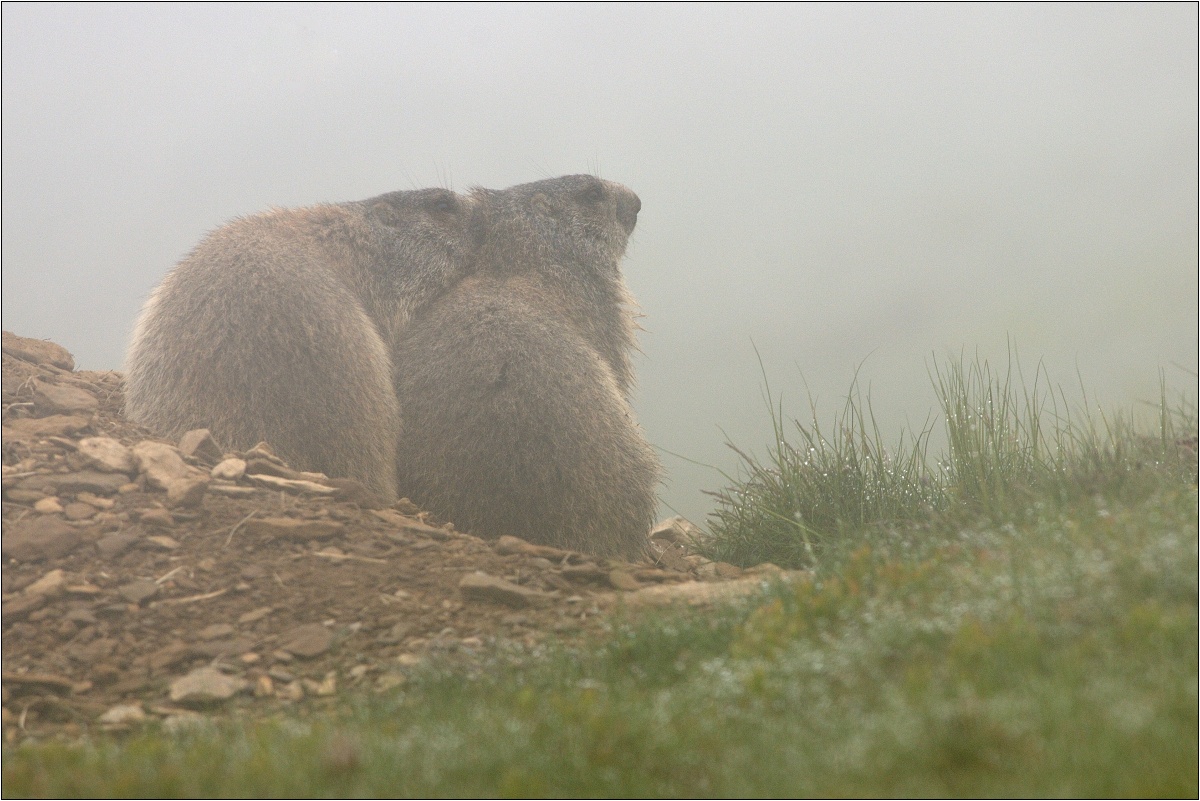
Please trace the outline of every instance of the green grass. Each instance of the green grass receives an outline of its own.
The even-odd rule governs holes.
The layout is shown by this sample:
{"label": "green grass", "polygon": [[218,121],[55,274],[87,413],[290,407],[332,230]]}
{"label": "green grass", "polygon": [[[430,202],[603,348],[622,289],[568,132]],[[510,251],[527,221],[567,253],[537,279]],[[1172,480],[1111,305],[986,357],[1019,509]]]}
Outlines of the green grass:
{"label": "green grass", "polygon": [[616,620],[608,637],[581,651],[499,652],[470,665],[432,665],[391,695],[356,698],[334,714],[260,722],[228,722],[184,735],[152,731],[130,737],[30,744],[4,749],[3,788],[7,796],[810,796],[1197,796],[1197,502],[1194,405],[1162,406],[1156,432],[1138,434],[1127,418],[1069,417],[1060,396],[1025,391],[980,363],[957,363],[933,371],[953,420],[950,454],[935,463],[925,460],[926,433],[883,448],[868,409],[854,393],[832,436],[799,424],[790,443],[779,421],[772,463],[751,463],[745,479],[726,489],[714,523],[717,547],[755,559],[814,566],[810,579],[764,589],[762,597],[714,611],[677,611]]}

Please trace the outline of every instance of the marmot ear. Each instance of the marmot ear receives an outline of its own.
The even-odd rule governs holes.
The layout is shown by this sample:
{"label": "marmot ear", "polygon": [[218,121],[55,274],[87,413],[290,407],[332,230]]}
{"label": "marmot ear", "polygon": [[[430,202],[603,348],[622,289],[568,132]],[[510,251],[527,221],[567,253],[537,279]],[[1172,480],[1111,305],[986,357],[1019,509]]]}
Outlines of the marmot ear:
{"label": "marmot ear", "polygon": [[380,198],[373,201],[370,205],[370,211],[383,223],[390,226],[394,225],[396,221],[396,211],[392,204],[385,199]]}
{"label": "marmot ear", "polygon": [[481,247],[486,240],[488,235],[492,228],[490,221],[491,217],[490,210],[486,204],[477,202],[472,205],[467,222],[467,235],[475,247]]}
{"label": "marmot ear", "polygon": [[545,193],[538,192],[532,196],[531,202],[535,210],[540,213],[549,216],[555,216],[555,212],[554,207],[549,197]]}

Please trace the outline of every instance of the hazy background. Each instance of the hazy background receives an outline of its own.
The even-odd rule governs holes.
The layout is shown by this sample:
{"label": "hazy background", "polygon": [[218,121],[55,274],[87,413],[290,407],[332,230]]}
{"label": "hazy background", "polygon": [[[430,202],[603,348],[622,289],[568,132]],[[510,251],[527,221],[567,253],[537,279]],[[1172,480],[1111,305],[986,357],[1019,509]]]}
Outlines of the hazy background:
{"label": "hazy background", "polygon": [[[1157,397],[1160,367],[1175,388],[1193,387],[1197,358],[1197,5],[582,6],[53,5],[3,4],[3,326],[22,335],[56,340],[74,353],[81,369],[118,368],[137,310],[167,269],[208,230],[237,214],[432,185],[501,187],[565,173],[594,171],[637,190],[644,208],[624,267],[645,314],[636,408],[653,445],[733,471],[724,436],[762,455],[770,431],[754,344],[786,412],[807,417],[806,381],[823,415],[839,408],[857,368],[886,430],[924,423],[935,402],[926,371],[933,354],[975,353],[1003,361],[1010,336],[1029,371],[1041,357],[1055,379],[1076,387],[1078,370],[1097,403],[1109,407]],[[661,499],[701,523],[711,504],[699,491],[722,485],[717,473],[664,454],[669,477]]]}

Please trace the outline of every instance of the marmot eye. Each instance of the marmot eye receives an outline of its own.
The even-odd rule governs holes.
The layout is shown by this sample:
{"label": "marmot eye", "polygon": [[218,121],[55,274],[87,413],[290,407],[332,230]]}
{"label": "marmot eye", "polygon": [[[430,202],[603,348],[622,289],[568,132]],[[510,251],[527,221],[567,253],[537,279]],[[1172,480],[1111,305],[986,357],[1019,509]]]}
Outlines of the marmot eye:
{"label": "marmot eye", "polygon": [[446,213],[456,211],[457,205],[454,198],[446,196],[442,196],[431,201],[428,207],[431,211]]}
{"label": "marmot eye", "polygon": [[603,187],[597,184],[593,184],[583,191],[580,198],[585,202],[590,204],[594,204],[599,202],[603,199],[605,195]]}

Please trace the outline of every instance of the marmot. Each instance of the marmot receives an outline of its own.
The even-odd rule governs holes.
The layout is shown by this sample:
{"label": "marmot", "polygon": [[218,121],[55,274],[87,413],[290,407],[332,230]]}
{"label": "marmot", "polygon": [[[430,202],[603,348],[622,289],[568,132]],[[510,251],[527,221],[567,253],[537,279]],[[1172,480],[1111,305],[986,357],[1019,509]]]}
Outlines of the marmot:
{"label": "marmot", "polygon": [[295,468],[355,479],[387,501],[395,500],[395,443],[402,423],[394,389],[390,347],[413,313],[463,277],[476,246],[469,199],[443,188],[388,193],[365,201],[276,210],[237,219],[212,232],[168,274],[146,302],[135,327],[126,361],[126,411],[129,418],[164,435],[177,436],[192,428],[207,427],[223,447],[245,450],[264,439]]}
{"label": "marmot", "polygon": [[473,273],[417,315],[396,344],[396,386],[406,423],[397,448],[398,492],[463,529],[490,538],[506,535],[607,556],[637,557],[644,552],[655,509],[660,464],[635,423],[627,398],[634,379],[628,353],[635,346],[632,301],[618,269],[641,204],[636,194],[618,184],[582,174],[526,184],[499,191],[476,189],[470,195],[485,236]]}

